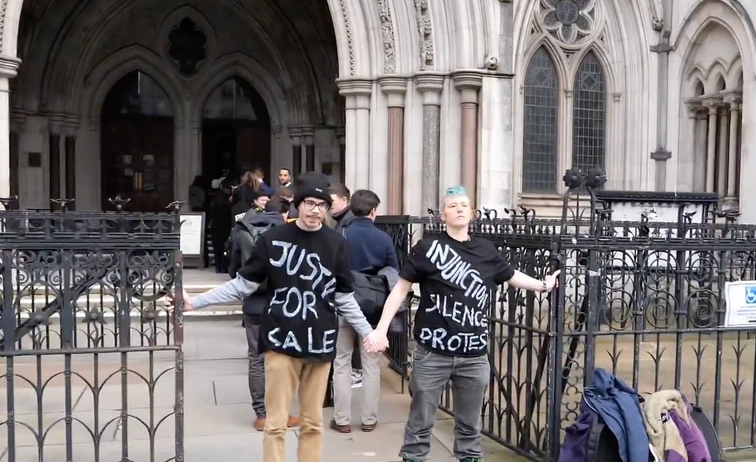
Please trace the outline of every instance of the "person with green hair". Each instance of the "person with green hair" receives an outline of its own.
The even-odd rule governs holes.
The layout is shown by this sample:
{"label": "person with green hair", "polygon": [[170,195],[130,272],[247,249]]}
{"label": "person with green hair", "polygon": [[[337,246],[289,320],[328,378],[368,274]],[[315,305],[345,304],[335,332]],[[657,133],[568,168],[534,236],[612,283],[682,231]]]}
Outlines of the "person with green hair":
{"label": "person with green hair", "polygon": [[400,271],[400,279],[386,301],[381,319],[376,329],[379,335],[386,335],[390,322],[415,283],[419,284],[421,297],[415,317],[413,334],[416,341],[410,385],[412,400],[400,455],[404,462],[416,462],[429,460],[431,433],[442,394],[448,382],[452,383],[455,414],[454,457],[463,462],[482,462],[481,426],[481,412],[487,387],[490,381],[490,364],[487,356],[489,341],[488,315],[498,287],[505,282],[516,288],[543,293],[551,291],[556,284],[559,271],[538,280],[515,270],[489,239],[469,235],[469,227],[474,214],[464,187],[448,188],[440,204],[439,217],[446,225],[446,230],[438,235],[422,239],[414,246]]}

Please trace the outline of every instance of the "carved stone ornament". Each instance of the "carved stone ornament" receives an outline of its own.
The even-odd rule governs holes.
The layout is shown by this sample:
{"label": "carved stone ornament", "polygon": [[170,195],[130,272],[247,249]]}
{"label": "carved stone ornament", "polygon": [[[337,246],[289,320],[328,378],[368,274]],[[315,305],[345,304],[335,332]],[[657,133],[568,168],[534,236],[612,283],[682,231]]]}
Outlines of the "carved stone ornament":
{"label": "carved stone ornament", "polygon": [[416,16],[417,26],[420,37],[420,71],[434,70],[434,48],[432,22],[429,10],[428,0],[414,0],[414,4],[416,12]]}
{"label": "carved stone ornament", "polygon": [[545,29],[560,42],[567,45],[578,45],[595,30],[595,10],[596,0],[541,0],[541,21]]}
{"label": "carved stone ornament", "polygon": [[349,75],[355,75],[355,70],[356,66],[355,63],[354,40],[353,32],[350,19],[349,14],[347,10],[346,0],[341,0],[339,1],[342,14],[342,17],[344,21],[348,44],[349,66]]}
{"label": "carved stone ornament", "polygon": [[0,53],[3,49],[4,25],[6,14],[8,0],[0,0]]}
{"label": "carved stone ornament", "polygon": [[378,0],[379,18],[380,16],[384,53],[384,65],[383,74],[392,74],[396,73],[395,35],[394,34],[392,18],[388,0]]}
{"label": "carved stone ornament", "polygon": [[168,37],[169,41],[169,55],[175,62],[179,70],[183,75],[188,76],[195,74],[202,63],[206,60],[207,56],[206,43],[207,45],[207,36],[202,30],[198,29],[193,20],[189,18],[184,18],[177,27],[171,31]]}

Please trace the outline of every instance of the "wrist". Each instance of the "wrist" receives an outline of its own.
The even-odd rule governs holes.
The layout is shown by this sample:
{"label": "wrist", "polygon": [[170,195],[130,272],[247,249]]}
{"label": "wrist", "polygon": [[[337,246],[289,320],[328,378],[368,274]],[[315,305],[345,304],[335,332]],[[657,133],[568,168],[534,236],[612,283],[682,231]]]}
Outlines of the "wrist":
{"label": "wrist", "polygon": [[540,281],[541,282],[541,286],[540,291],[542,293],[548,292],[548,288],[546,280],[545,279]]}

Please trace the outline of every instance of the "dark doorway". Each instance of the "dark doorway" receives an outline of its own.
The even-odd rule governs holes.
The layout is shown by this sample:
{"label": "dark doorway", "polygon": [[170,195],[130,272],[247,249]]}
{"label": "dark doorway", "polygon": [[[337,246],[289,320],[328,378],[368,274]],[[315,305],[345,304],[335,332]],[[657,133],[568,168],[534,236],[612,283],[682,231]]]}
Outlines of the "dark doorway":
{"label": "dark doorway", "polygon": [[164,90],[151,78],[141,71],[133,71],[122,78],[112,87],[104,101],[101,117],[101,162],[102,204],[103,210],[113,210],[108,200],[117,196],[128,197],[131,201],[125,206],[126,210],[155,212],[162,211],[174,200],[173,155],[174,133],[173,108]]}
{"label": "dark doorway", "polygon": [[217,88],[207,100],[203,109],[202,156],[202,175],[210,179],[219,178],[226,169],[238,174],[243,171],[259,167],[263,169],[267,176],[270,176],[271,149],[270,140],[270,118],[265,102],[256,90],[244,80],[235,77],[226,81]]}

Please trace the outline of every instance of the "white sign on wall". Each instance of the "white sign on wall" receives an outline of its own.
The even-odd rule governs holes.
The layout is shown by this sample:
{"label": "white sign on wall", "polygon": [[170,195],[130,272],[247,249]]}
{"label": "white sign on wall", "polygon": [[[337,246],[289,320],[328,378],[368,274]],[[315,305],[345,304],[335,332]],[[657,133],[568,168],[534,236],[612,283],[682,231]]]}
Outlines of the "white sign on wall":
{"label": "white sign on wall", "polygon": [[204,220],[204,213],[197,213],[195,214],[184,214],[180,215],[181,226],[180,233],[180,250],[184,256],[198,256],[203,254]]}
{"label": "white sign on wall", "polygon": [[756,330],[756,281],[738,281],[734,282],[726,282],[725,289],[726,313],[724,326],[728,327],[752,327]]}

